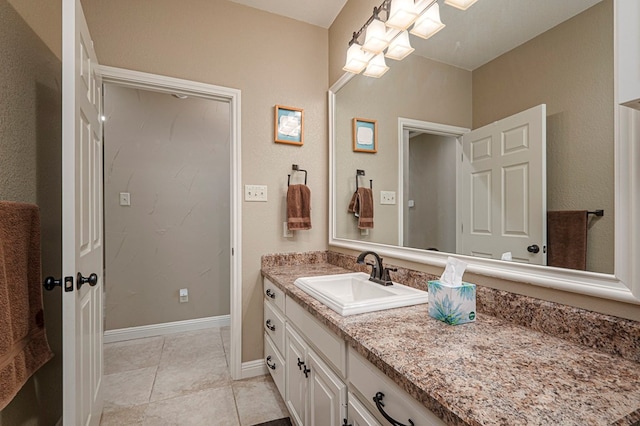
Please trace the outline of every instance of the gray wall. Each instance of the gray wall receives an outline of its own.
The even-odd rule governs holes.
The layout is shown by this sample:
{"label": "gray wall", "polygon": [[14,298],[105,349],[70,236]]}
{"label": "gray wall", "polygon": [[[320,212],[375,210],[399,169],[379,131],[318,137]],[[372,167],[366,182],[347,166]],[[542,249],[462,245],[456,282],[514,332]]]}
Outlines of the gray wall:
{"label": "gray wall", "polygon": [[[34,203],[40,206],[42,249],[42,276],[52,275],[61,277],[61,62],[34,30],[6,0],[0,0],[0,51],[2,55],[0,62],[0,80],[2,87],[0,98],[0,199]],[[43,294],[45,318],[48,339],[55,356],[31,377],[10,404],[0,412],[0,426],[31,425],[54,425],[62,414],[62,359],[61,292],[57,290]],[[29,16],[35,20],[50,19],[54,21],[55,17],[47,13],[48,7],[32,10]]]}
{"label": "gray wall", "polygon": [[[104,101],[106,120],[104,129],[105,151],[106,308],[106,329],[114,329],[229,314],[230,270],[230,111],[229,103],[196,97],[179,99],[169,94],[106,84]],[[130,192],[131,206],[119,206],[119,192]],[[179,303],[179,288],[189,289],[189,302]]]}
{"label": "gray wall", "polygon": [[456,168],[451,166],[456,163],[456,147],[458,143],[456,138],[424,133],[411,138],[409,144],[409,188],[408,199],[414,200],[415,206],[408,209],[408,227],[405,227],[405,246],[416,248],[437,248],[438,250],[452,253],[456,251]]}

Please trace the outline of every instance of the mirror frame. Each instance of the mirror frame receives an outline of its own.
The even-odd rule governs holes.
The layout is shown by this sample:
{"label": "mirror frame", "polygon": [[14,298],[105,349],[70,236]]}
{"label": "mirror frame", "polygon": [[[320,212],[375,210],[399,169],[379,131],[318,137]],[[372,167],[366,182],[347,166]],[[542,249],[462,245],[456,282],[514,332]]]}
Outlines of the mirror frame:
{"label": "mirror frame", "polygon": [[640,258],[640,224],[636,223],[640,217],[640,112],[619,104],[620,88],[619,58],[617,46],[620,39],[616,20],[620,12],[616,7],[614,11],[614,76],[615,80],[614,109],[615,219],[615,249],[614,274],[608,274],[517,263],[439,252],[340,238],[335,235],[337,214],[335,199],[335,144],[336,139],[334,122],[335,118],[336,93],[353,78],[354,74],[346,73],[332,85],[328,92],[329,146],[329,232],[328,245],[359,251],[372,250],[382,255],[426,265],[444,267],[448,256],[458,257],[468,263],[467,272],[570,292],[629,303],[640,304],[640,266],[633,263]]}

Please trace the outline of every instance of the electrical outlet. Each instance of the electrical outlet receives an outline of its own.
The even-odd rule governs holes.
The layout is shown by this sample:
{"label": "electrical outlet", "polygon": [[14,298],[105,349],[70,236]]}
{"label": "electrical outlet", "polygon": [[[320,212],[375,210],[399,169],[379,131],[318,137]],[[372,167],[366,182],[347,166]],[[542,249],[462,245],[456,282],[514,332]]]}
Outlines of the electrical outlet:
{"label": "electrical outlet", "polygon": [[293,236],[293,231],[290,230],[289,231],[287,222],[283,222],[283,237],[286,238],[292,238]]}
{"label": "electrical outlet", "polygon": [[396,192],[394,191],[380,191],[380,204],[385,205],[395,205],[396,203]]}
{"label": "electrical outlet", "polygon": [[361,236],[368,236],[369,234],[369,229],[360,229],[360,232]]}
{"label": "electrical outlet", "polygon": [[267,202],[267,185],[245,185],[245,201],[254,202]]}
{"label": "electrical outlet", "polygon": [[188,289],[184,288],[179,290],[179,299],[180,303],[184,303],[188,302]]}
{"label": "electrical outlet", "polygon": [[120,192],[119,195],[119,202],[120,206],[130,206],[130,193],[126,192]]}

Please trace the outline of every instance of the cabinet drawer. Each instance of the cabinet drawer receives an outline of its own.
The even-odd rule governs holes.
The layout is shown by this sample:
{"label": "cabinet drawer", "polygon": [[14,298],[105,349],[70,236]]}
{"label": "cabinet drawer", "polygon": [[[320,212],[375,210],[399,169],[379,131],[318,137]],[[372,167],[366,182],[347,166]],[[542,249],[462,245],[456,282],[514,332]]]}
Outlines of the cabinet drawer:
{"label": "cabinet drawer", "polygon": [[275,347],[270,337],[265,332],[264,337],[264,354],[265,364],[267,365],[267,369],[271,375],[275,383],[282,398],[285,399],[285,366],[284,361],[281,355]]}
{"label": "cabinet drawer", "polygon": [[347,424],[354,426],[382,426],[376,419],[368,410],[359,400],[353,393],[349,392],[348,395],[348,420]]}
{"label": "cabinet drawer", "polygon": [[352,348],[349,348],[348,360],[349,364],[349,381],[364,397],[363,404],[380,419],[381,415],[373,399],[379,391],[383,394],[384,411],[399,423],[409,424],[409,418],[417,426],[436,426],[447,425],[442,420],[413,398]]}
{"label": "cabinet drawer", "polygon": [[307,339],[312,344],[319,354],[340,373],[343,378],[346,377],[346,346],[345,341],[339,338],[333,333],[326,329],[325,326],[289,297],[286,297],[286,315],[289,323],[295,326]]}
{"label": "cabinet drawer", "polygon": [[263,322],[265,333],[270,336],[278,351],[282,354],[284,353],[285,341],[284,317],[281,315],[272,303],[265,299],[264,304],[264,313]]}
{"label": "cabinet drawer", "polygon": [[277,308],[281,310],[281,312],[285,312],[285,296],[283,291],[274,284],[266,277],[263,280],[263,293],[267,299],[274,303]]}

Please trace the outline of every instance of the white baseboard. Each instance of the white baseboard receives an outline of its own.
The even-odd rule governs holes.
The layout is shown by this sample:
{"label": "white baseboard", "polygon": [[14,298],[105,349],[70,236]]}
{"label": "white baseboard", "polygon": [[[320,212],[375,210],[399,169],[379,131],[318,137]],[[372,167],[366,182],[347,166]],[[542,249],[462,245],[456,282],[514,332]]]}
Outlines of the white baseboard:
{"label": "white baseboard", "polygon": [[149,337],[165,335],[174,333],[191,331],[226,326],[230,326],[230,315],[223,315],[221,316],[211,317],[180,321],[117,329],[104,331],[103,343],[110,343],[135,339]]}
{"label": "white baseboard", "polygon": [[268,372],[263,359],[256,360],[242,363],[242,374],[241,378],[244,379],[268,374]]}

